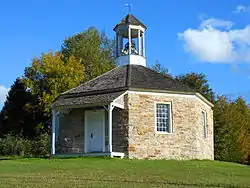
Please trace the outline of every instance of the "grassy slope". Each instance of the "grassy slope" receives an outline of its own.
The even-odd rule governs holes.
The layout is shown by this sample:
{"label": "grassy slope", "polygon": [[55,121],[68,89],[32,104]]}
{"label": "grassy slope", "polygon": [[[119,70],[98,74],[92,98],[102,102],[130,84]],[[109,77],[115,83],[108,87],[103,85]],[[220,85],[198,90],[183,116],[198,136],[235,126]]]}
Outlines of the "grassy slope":
{"label": "grassy slope", "polygon": [[237,164],[212,161],[153,161],[117,159],[91,158],[76,158],[74,159],[27,159],[5,160],[0,161],[0,187],[86,187],[250,187],[250,167]]}

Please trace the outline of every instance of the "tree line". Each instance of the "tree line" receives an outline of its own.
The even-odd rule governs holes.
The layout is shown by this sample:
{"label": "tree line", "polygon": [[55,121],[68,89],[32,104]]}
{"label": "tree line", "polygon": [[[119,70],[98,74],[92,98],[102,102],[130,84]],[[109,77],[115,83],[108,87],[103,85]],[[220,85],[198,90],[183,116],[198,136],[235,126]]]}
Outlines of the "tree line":
{"label": "tree line", "polygon": [[[100,75],[115,67],[114,50],[114,40],[108,38],[104,32],[100,32],[95,27],[91,27],[85,31],[65,39],[59,51],[51,51],[47,53],[42,53],[40,57],[35,57],[29,66],[25,67],[23,75],[15,80],[9,92],[6,100],[0,114],[0,138],[9,138],[10,134],[16,137],[21,137],[27,140],[33,140],[45,134],[49,135],[51,130],[51,111],[50,107],[53,101],[59,94],[79,85]],[[192,72],[176,76],[170,75],[167,69],[157,62],[149,68],[168,76],[169,76],[182,82],[199,92],[214,104],[214,136],[215,158],[217,160],[229,161],[243,163],[250,163],[250,109],[246,101],[240,97],[234,100],[230,99],[225,96],[221,96],[217,95],[210,86],[206,77],[203,73],[196,73]]]}

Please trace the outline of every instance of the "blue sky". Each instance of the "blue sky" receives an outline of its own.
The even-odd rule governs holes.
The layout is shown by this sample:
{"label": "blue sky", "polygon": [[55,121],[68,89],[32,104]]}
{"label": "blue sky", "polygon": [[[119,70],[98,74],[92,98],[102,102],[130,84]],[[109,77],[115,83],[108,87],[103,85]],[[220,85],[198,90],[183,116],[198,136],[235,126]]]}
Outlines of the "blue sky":
{"label": "blue sky", "polygon": [[80,0],[45,0],[41,1],[25,0],[19,1],[17,0],[1,1],[0,8],[0,107],[3,103],[4,97],[8,89],[16,78],[22,76],[24,68],[30,64],[32,58],[50,50],[59,50],[63,40],[67,37],[83,31],[89,27],[94,26],[101,30],[104,30],[108,36],[114,37],[113,27],[129,12],[125,6],[126,3],[132,3],[132,13],[144,23],[148,28],[146,35],[146,45],[147,65],[153,64],[157,61],[169,69],[171,74],[176,75],[192,71],[206,74],[210,84],[215,91],[219,94],[226,94],[233,97],[241,95],[250,102],[250,46],[250,0],[177,0],[173,1],[159,0],[152,1],[140,0],[105,0],[107,1],[95,0],[88,1]]}

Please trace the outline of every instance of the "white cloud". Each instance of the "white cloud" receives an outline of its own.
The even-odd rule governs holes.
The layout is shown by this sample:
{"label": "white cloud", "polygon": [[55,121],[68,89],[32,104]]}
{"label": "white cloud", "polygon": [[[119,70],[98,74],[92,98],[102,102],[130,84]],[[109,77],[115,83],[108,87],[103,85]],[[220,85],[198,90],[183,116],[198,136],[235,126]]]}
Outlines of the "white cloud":
{"label": "white cloud", "polygon": [[250,45],[250,26],[247,26],[243,29],[239,29],[231,30],[230,33],[231,40],[239,43],[243,45],[246,44],[246,45]]}
{"label": "white cloud", "polygon": [[229,29],[233,26],[233,22],[229,21],[227,21],[220,19],[211,18],[206,20],[205,21],[204,19],[200,25],[200,29],[209,28],[209,27],[218,28],[222,28]]}
{"label": "white cloud", "polygon": [[249,8],[243,5],[238,5],[234,11],[232,12],[235,13],[243,13],[247,11],[248,9]]}
{"label": "white cloud", "polygon": [[188,52],[203,62],[220,63],[227,63],[241,61],[250,62],[250,26],[246,26],[245,28],[241,29],[232,29],[233,23],[229,21],[222,20],[213,18],[202,21],[198,29],[192,29],[190,28],[181,33],[178,34],[179,38],[184,42],[184,46],[187,52]]}
{"label": "white cloud", "polygon": [[2,106],[4,104],[7,94],[9,90],[9,89],[4,86],[1,86],[0,84],[0,106]]}

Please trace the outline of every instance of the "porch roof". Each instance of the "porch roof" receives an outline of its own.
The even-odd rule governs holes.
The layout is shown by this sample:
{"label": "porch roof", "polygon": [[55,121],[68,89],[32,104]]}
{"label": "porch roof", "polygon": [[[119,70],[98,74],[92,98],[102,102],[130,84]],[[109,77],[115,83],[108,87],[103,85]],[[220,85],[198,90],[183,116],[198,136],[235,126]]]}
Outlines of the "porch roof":
{"label": "porch roof", "polygon": [[73,95],[75,96],[68,95],[70,96],[64,95],[60,96],[53,104],[52,107],[72,106],[84,105],[95,104],[106,104],[112,102],[118,97],[124,93],[126,91],[116,91],[118,92],[103,93],[95,94],[97,93],[91,94],[91,93],[87,95]]}

